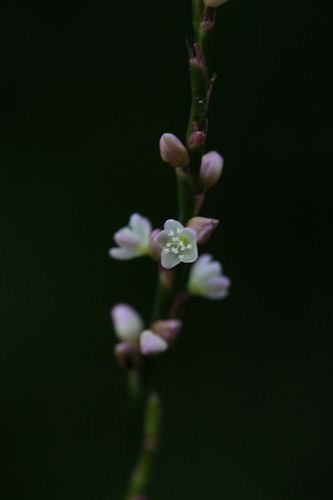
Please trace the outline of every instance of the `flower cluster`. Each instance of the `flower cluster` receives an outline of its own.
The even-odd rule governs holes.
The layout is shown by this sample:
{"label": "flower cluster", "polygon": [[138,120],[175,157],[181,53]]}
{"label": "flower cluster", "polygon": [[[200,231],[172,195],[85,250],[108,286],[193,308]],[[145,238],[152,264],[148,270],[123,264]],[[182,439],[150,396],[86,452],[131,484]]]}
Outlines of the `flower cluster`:
{"label": "flower cluster", "polygon": [[120,341],[116,346],[115,353],[119,361],[126,366],[131,366],[140,354],[147,356],[159,354],[167,350],[169,346],[175,341],[182,326],[182,322],[176,319],[162,320],[154,322],[151,329],[145,329],[144,322],[139,313],[128,304],[118,304],[111,309],[111,316],[115,333]]}
{"label": "flower cluster", "polygon": [[[222,266],[208,254],[204,254],[199,257],[198,246],[206,243],[219,224],[218,220],[196,215],[187,221],[185,226],[177,220],[169,219],[164,223],[163,229],[154,228],[149,219],[135,212],[130,218],[128,225],[115,232],[114,239],[117,246],[110,249],[110,256],[115,259],[122,260],[128,260],[143,256],[147,256],[159,260],[161,268],[171,272],[178,264],[192,264],[185,292],[185,297],[200,296],[214,300],[219,300],[227,297],[231,281],[223,275]],[[128,367],[137,363],[140,356],[150,356],[164,352],[176,339],[183,324],[176,318],[161,318],[147,328],[140,314],[128,304],[119,304],[112,308],[111,314],[115,333],[120,342],[116,345],[115,352],[116,356],[121,363]],[[203,156],[198,181],[198,192],[201,196],[202,204],[206,191],[214,186],[218,181],[221,175],[223,167],[223,159],[217,152],[211,151]],[[161,158],[168,164],[176,169],[186,169],[190,160],[189,154],[186,148],[176,136],[170,133],[165,133],[160,140],[160,148]]]}

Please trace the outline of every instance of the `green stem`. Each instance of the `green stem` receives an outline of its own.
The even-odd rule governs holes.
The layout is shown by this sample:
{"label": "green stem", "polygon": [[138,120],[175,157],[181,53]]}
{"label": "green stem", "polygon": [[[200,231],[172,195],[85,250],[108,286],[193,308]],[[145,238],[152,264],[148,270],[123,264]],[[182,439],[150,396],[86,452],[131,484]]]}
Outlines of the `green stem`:
{"label": "green stem", "polygon": [[[191,102],[191,107],[188,125],[187,129],[186,140],[190,155],[190,164],[188,169],[177,169],[177,189],[178,193],[179,221],[184,224],[195,215],[195,197],[197,193],[201,162],[204,151],[207,126],[207,115],[208,111],[211,86],[207,64],[212,51],[211,42],[214,29],[214,21],[204,21],[204,14],[209,11],[204,7],[203,0],[192,0],[193,16],[193,28],[195,35],[194,54],[190,56],[189,66],[190,70]],[[202,133],[202,141],[192,140],[196,132]]]}
{"label": "green stem", "polygon": [[177,183],[178,199],[178,204],[179,212],[178,219],[184,226],[188,220],[193,217],[195,209],[195,188],[193,178],[190,172],[179,168],[176,172]]}
{"label": "green stem", "polygon": [[158,285],[155,294],[155,298],[152,315],[151,323],[160,319],[165,318],[171,300],[172,300],[174,281],[174,271],[166,270],[160,267],[158,277]]}
{"label": "green stem", "polygon": [[[197,127],[201,129],[204,127],[206,117],[208,109],[208,95],[209,81],[206,63],[201,58],[201,53],[199,52],[193,56],[195,57],[190,58],[189,65],[190,74],[191,96],[192,96],[191,109],[188,126],[187,135],[187,142],[188,144],[193,132],[193,124],[196,124]],[[198,50],[198,44],[195,44],[196,50]]]}
{"label": "green stem", "polygon": [[199,30],[202,20],[204,12],[204,5],[203,0],[192,0],[192,20],[195,37],[198,38],[199,34]]}
{"label": "green stem", "polygon": [[140,453],[138,461],[132,474],[127,492],[125,496],[125,500],[135,500],[144,495],[151,478],[153,465],[158,443],[161,423],[161,405],[159,396],[156,394],[151,394],[148,398],[146,407],[146,411],[144,421],[144,433],[141,452]]}
{"label": "green stem", "polygon": [[140,400],[142,392],[141,382],[141,378],[139,369],[133,368],[128,371],[128,388],[129,392],[132,402],[136,405]]}

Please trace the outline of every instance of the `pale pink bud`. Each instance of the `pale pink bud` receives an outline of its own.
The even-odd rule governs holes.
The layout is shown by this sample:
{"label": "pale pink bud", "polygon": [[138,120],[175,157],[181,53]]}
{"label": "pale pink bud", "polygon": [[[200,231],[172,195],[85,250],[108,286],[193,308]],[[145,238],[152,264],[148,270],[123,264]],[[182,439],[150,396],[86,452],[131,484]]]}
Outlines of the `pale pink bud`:
{"label": "pale pink bud", "polygon": [[112,308],[111,315],[115,332],[118,338],[121,340],[129,342],[134,342],[138,340],[140,334],[143,329],[143,323],[142,319],[138,313],[130,306],[126,304],[118,304]]}
{"label": "pale pink bud", "polygon": [[168,346],[166,340],[161,337],[150,330],[145,330],[140,336],[140,343],[141,353],[146,356],[159,354],[167,350]]}
{"label": "pale pink bud", "polygon": [[169,320],[160,320],[155,322],[152,326],[152,330],[157,334],[164,338],[168,342],[173,342],[177,338],[180,331],[183,325],[181,321],[176,319]]}
{"label": "pale pink bud", "polygon": [[195,230],[197,234],[197,242],[200,244],[205,244],[209,239],[211,235],[218,225],[219,221],[215,219],[203,217],[194,217],[188,221],[187,226]]}
{"label": "pale pink bud", "polygon": [[187,167],[189,160],[189,156],[187,151],[185,147],[179,139],[173,134],[169,133],[162,134],[160,141],[160,153],[163,160],[170,165],[174,167]]}
{"label": "pale pink bud", "polygon": [[203,156],[200,172],[200,183],[202,188],[206,190],[214,186],[218,181],[221,175],[223,167],[223,159],[220,154],[214,151],[211,151]]}
{"label": "pale pink bud", "polygon": [[212,7],[214,8],[220,6],[225,3],[226,3],[227,0],[204,0],[204,3],[206,7]]}

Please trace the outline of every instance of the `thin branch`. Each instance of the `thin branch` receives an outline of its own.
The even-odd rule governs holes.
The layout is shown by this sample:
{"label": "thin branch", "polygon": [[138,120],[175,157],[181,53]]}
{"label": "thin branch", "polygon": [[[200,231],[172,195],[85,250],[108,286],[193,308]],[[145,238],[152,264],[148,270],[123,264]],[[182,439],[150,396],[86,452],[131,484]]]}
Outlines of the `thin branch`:
{"label": "thin branch", "polygon": [[125,500],[144,500],[146,497],[146,490],[151,478],[154,460],[159,438],[161,421],[161,404],[159,396],[156,394],[151,394],[148,398],[146,406],[146,410],[144,422],[144,433],[141,451],[138,461],[132,474],[127,492],[125,496]]}

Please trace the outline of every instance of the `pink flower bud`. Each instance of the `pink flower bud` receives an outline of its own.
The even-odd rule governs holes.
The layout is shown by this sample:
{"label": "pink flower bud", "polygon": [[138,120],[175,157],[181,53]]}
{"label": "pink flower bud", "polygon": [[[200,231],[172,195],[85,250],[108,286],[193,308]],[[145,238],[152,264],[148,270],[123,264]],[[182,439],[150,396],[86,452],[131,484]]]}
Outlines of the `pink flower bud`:
{"label": "pink flower bud", "polygon": [[173,134],[169,133],[162,134],[160,141],[160,153],[163,160],[170,165],[174,167],[187,167],[189,160],[189,156],[187,151],[185,147],[179,139]]}
{"label": "pink flower bud", "polygon": [[223,167],[223,159],[220,154],[214,151],[211,151],[203,156],[200,172],[200,183],[202,188],[206,190],[214,186],[218,181],[221,175]]}
{"label": "pink flower bud", "polygon": [[167,350],[168,346],[167,342],[160,336],[149,330],[145,330],[140,337],[140,343],[141,353],[146,356],[154,355],[159,354]]}
{"label": "pink flower bud", "polygon": [[138,340],[139,336],[143,329],[143,323],[142,319],[138,313],[130,306],[126,304],[118,304],[112,308],[111,315],[115,332],[118,338],[121,340],[129,342],[135,342]]}
{"label": "pink flower bud", "polygon": [[176,319],[169,320],[160,320],[155,322],[152,326],[152,330],[157,334],[164,338],[168,343],[175,341],[183,325],[181,321]]}
{"label": "pink flower bud", "polygon": [[195,217],[190,219],[187,226],[195,230],[197,234],[197,242],[200,244],[205,244],[209,239],[211,235],[216,228],[219,223],[220,222],[216,219],[201,217]]}

